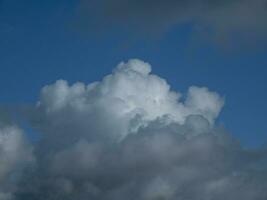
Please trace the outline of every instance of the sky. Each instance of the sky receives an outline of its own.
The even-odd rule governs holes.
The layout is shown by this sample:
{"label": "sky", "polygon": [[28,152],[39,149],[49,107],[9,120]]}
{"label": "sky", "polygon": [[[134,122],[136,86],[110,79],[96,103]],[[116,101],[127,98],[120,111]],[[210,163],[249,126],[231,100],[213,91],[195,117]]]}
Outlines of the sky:
{"label": "sky", "polygon": [[[183,93],[190,85],[205,86],[219,93],[225,97],[226,104],[218,122],[239,138],[242,143],[249,147],[256,147],[264,144],[267,138],[265,118],[267,97],[266,92],[267,88],[266,49],[259,44],[254,44],[258,47],[247,44],[237,44],[233,47],[226,47],[208,39],[208,35],[203,37],[194,33],[191,23],[174,26],[163,33],[157,33],[150,37],[151,33],[144,34],[140,33],[130,33],[118,25],[105,28],[95,28],[88,22],[83,22],[81,14],[80,2],[74,1],[47,1],[43,2],[31,1],[23,2],[15,0],[7,1],[2,0],[0,4],[0,39],[1,45],[0,52],[1,58],[0,63],[1,71],[0,76],[1,104],[11,104],[35,102],[43,85],[51,83],[58,79],[65,79],[73,83],[79,81],[89,83],[100,79],[105,75],[110,73],[115,65],[121,61],[126,61],[131,58],[139,58],[152,64],[154,73],[166,78],[174,90],[180,89]],[[151,30],[155,31],[151,26]]]}
{"label": "sky", "polygon": [[183,200],[237,200],[265,200],[267,196],[266,188],[267,160],[266,152],[267,132],[266,116],[267,88],[267,25],[265,21],[267,14],[267,0],[234,0],[230,1],[208,0],[52,0],[42,1],[0,0],[0,200],[54,200],[58,199],[73,200],[115,200],[126,199],[153,200],[157,199],[172,200],[178,199]]}

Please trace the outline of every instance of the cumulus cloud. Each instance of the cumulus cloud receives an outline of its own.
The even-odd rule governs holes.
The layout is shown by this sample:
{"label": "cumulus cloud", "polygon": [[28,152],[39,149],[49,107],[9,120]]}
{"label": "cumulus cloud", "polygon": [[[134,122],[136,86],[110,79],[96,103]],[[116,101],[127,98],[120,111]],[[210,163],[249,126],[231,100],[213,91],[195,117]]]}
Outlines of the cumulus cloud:
{"label": "cumulus cloud", "polygon": [[90,0],[82,0],[80,5],[81,9],[81,19],[83,26],[87,26],[92,29],[99,28],[105,28],[112,29],[116,27],[134,32],[156,34],[167,31],[176,26],[187,24],[192,24],[196,32],[209,33],[218,41],[224,43],[230,39],[234,39],[230,42],[241,40],[251,45],[262,42],[266,45],[266,40],[267,26],[265,22],[267,15],[267,4],[266,0],[227,0],[223,1],[217,0],[133,0],[102,0],[98,1]]}
{"label": "cumulus cloud", "polygon": [[[74,199],[80,200],[87,199],[103,200],[132,199],[148,200],[163,199],[172,200],[176,199],[187,200],[227,199],[232,200],[238,199],[249,200],[253,199],[264,200],[267,196],[266,189],[267,185],[266,176],[266,150],[245,151],[234,138],[222,128],[216,127],[216,120],[224,104],[223,98],[206,88],[191,86],[183,99],[181,93],[173,91],[165,80],[151,73],[151,65],[142,61],[134,59],[119,64],[110,75],[105,76],[101,81],[88,84],[78,83],[71,85],[66,81],[62,80],[57,81],[53,84],[45,86],[41,91],[39,100],[29,116],[32,126],[40,135],[40,141],[34,144],[34,155],[36,159],[34,167],[20,175],[19,179],[15,177],[16,183],[12,184],[16,186],[16,190],[1,191],[0,198],[5,200],[12,196],[16,200],[33,199],[37,200]],[[16,148],[15,155],[8,154],[12,159],[1,167],[0,181],[5,185],[9,183],[6,177],[18,166],[21,170],[21,161],[29,160],[27,146],[21,144],[20,139],[9,139],[12,142],[0,143],[0,147]]]}
{"label": "cumulus cloud", "polygon": [[[209,123],[213,124],[223,105],[223,101],[218,94],[211,92],[206,88],[190,87],[185,102],[179,102],[181,94],[170,90],[170,87],[165,80],[155,75],[151,74],[151,66],[147,63],[134,59],[126,63],[120,63],[111,75],[106,76],[101,82],[97,82],[86,85],[82,83],[76,83],[70,87],[66,81],[60,80],[54,84],[46,86],[42,89],[40,102],[38,104],[38,110],[44,115],[40,116],[47,123],[44,128],[50,127],[53,135],[55,128],[60,129],[63,127],[62,134],[65,134],[65,131],[71,131],[79,129],[79,133],[84,133],[85,137],[108,137],[117,140],[122,137],[124,137],[132,131],[136,130],[147,121],[154,120],[161,116],[168,115],[173,120],[183,123],[187,116],[195,114],[201,115],[207,119]],[[88,129],[92,129],[92,134],[88,134]],[[61,134],[59,129],[56,134]]]}
{"label": "cumulus cloud", "polygon": [[14,125],[8,125],[0,123],[0,200],[8,200],[13,198],[12,194],[16,189],[16,180],[20,177],[23,172],[24,168],[34,161],[34,159],[31,146],[27,143],[25,139],[21,129],[20,129]]}

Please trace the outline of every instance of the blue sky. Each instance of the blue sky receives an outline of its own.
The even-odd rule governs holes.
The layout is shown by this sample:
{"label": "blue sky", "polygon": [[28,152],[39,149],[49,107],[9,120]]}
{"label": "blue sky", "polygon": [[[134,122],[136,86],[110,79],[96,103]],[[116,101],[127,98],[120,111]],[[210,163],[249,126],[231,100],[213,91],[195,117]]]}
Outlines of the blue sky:
{"label": "blue sky", "polygon": [[154,73],[166,78],[174,90],[185,92],[190,85],[205,86],[219,93],[225,97],[226,103],[218,122],[223,125],[232,133],[239,138],[241,142],[247,146],[253,147],[261,145],[267,141],[267,127],[266,118],[267,108],[266,104],[267,100],[267,62],[266,55],[267,51],[263,47],[259,50],[254,48],[235,51],[223,48],[211,42],[196,38],[193,33],[190,24],[172,28],[167,32],[154,39],[149,40],[141,35],[133,38],[123,31],[115,30],[106,30],[103,34],[91,29],[81,30],[76,27],[77,13],[77,4],[74,0],[67,1],[47,1],[43,2],[29,1],[25,4],[18,0],[0,1],[0,89],[1,93],[0,98],[1,104],[12,104],[36,102],[40,89],[45,85],[53,82],[58,79],[65,79],[72,83],[79,81],[88,83],[100,79],[111,71],[118,62],[132,58],[140,58],[152,64]]}

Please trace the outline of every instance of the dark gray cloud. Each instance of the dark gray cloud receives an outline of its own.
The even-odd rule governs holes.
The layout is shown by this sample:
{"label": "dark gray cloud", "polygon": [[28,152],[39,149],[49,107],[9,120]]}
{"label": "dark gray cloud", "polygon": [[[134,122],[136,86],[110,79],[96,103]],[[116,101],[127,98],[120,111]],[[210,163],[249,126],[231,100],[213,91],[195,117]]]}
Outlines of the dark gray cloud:
{"label": "dark gray cloud", "polygon": [[120,31],[127,30],[131,33],[143,33],[155,35],[170,30],[174,27],[186,24],[190,24],[194,27],[196,32],[206,33],[218,42],[224,43],[228,41],[235,42],[242,41],[249,45],[258,44],[261,42],[266,42],[267,25],[266,21],[267,15],[267,0],[227,0],[223,1],[217,0],[102,0],[98,1],[86,0],[81,0],[81,21],[84,27],[88,27],[90,30],[97,29],[103,29],[106,31],[114,28]]}
{"label": "dark gray cloud", "polygon": [[159,199],[174,200],[178,199],[185,200],[234,200],[238,199],[247,200],[265,200],[267,196],[266,190],[267,186],[266,175],[267,157],[266,150],[258,150],[252,151],[244,150],[234,138],[222,128],[217,127],[215,121],[221,111],[224,101],[218,94],[207,89],[194,86],[190,87],[185,98],[181,99],[181,94],[172,90],[165,80],[151,73],[151,66],[147,63],[135,59],[125,63],[120,63],[115,70],[101,81],[89,84],[77,83],[70,85],[65,81],[60,80],[53,84],[45,86],[41,91],[40,98],[36,105],[26,111],[32,127],[40,134],[40,141],[30,145],[17,126],[5,124],[0,130],[0,200],[55,200],[59,199],[72,200],[82,200],[87,199],[98,200],[129,199],[152,200]]}

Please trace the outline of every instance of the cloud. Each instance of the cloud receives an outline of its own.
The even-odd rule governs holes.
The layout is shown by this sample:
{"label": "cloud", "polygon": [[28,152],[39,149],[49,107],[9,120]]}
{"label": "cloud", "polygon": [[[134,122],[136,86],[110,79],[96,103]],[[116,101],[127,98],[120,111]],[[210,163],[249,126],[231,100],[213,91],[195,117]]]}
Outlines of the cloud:
{"label": "cloud", "polygon": [[[223,105],[223,101],[218,94],[211,92],[206,88],[190,87],[187,97],[184,103],[179,101],[181,94],[170,90],[170,87],[164,79],[150,73],[151,69],[150,65],[139,60],[132,59],[127,63],[120,63],[111,75],[106,76],[101,82],[97,82],[86,85],[82,83],[76,83],[70,87],[66,81],[60,80],[52,85],[46,86],[42,89],[40,101],[38,105],[39,113],[44,113],[42,118],[50,124],[44,127],[52,127],[52,132],[54,132],[54,126],[69,126],[68,131],[74,131],[71,129],[79,129],[87,135],[87,130],[92,128],[97,129],[91,132],[97,132],[97,137],[101,136],[106,137],[111,137],[116,140],[127,135],[129,130],[134,127],[129,126],[137,116],[141,116],[141,124],[137,123],[135,129],[142,125],[145,121],[152,120],[165,115],[170,115],[176,121],[182,123],[188,115],[195,114],[203,115],[212,125]],[[67,130],[62,130],[63,133]]]}
{"label": "cloud", "polygon": [[[216,126],[216,120],[225,102],[217,93],[210,91],[206,88],[191,86],[183,99],[180,93],[173,91],[166,81],[158,76],[151,73],[151,66],[147,63],[133,58],[127,62],[122,62],[113,70],[112,74],[105,76],[101,81],[88,84],[80,83],[69,85],[67,81],[61,80],[42,88],[39,100],[29,116],[32,127],[40,134],[40,141],[34,144],[34,155],[36,159],[34,167],[21,174],[12,185],[17,188],[0,194],[0,199],[11,197],[16,200],[33,199],[39,200],[72,199],[93,199],[98,200],[137,199],[144,200],[165,199],[172,200],[176,199],[187,200],[226,199],[233,200],[238,199],[249,200],[253,199],[262,200],[267,198],[266,163],[266,150],[258,150],[252,151],[244,150],[234,138],[222,128]],[[29,160],[22,156],[11,155],[14,165],[6,164],[5,178],[16,167],[21,168],[19,162]],[[12,149],[19,146],[17,153],[28,155],[27,145],[18,145],[20,140],[16,140],[7,145],[0,143],[1,148],[7,146]],[[4,184],[8,183],[7,178],[1,179]]]}
{"label": "cloud", "polygon": [[267,15],[267,4],[266,0],[228,0],[224,1],[214,0],[156,0],[102,0],[98,1],[88,0],[82,0],[80,7],[80,17],[82,26],[87,27],[91,30],[98,29],[108,30],[117,27],[119,31],[126,30],[132,33],[144,33],[152,35],[156,35],[167,31],[177,26],[178,27],[182,25],[189,24],[193,26],[196,32],[207,33],[217,41],[223,44],[227,42],[236,43],[240,42],[249,44],[250,46],[264,42],[266,46],[266,40],[267,26],[265,22]]}
{"label": "cloud", "polygon": [[13,125],[8,125],[0,123],[0,200],[7,200],[12,199],[13,195],[12,194],[16,189],[16,179],[21,176],[25,167],[34,162],[34,157],[32,153],[32,147],[26,141],[23,135],[22,130],[17,127]]}

